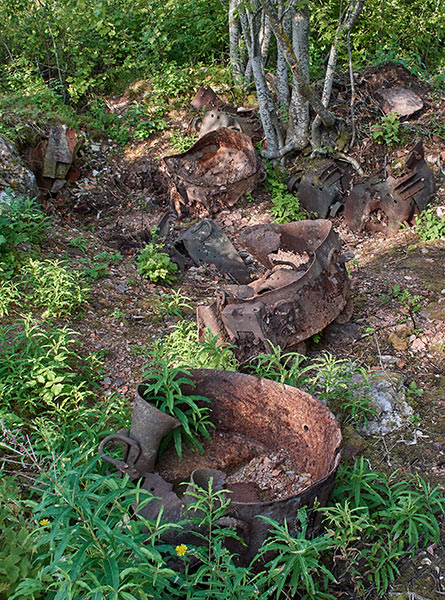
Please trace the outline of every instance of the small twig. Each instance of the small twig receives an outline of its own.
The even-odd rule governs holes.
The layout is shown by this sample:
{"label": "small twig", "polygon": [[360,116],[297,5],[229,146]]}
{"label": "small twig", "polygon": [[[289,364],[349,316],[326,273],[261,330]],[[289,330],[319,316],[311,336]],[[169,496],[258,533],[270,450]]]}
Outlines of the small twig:
{"label": "small twig", "polygon": [[374,335],[374,339],[376,344],[378,355],[379,360],[380,364],[382,370],[384,370],[384,367],[381,358],[381,354],[379,345],[378,340],[376,335]]}

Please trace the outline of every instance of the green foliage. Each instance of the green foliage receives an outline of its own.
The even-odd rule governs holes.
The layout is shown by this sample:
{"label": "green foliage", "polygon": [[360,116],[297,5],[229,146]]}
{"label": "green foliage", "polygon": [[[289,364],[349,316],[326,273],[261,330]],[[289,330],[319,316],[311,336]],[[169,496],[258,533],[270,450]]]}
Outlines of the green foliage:
{"label": "green foliage", "polygon": [[207,60],[220,54],[227,38],[225,8],[218,1],[188,0],[182,2],[154,0],[149,7],[144,0],[89,1],[85,0],[44,0],[30,3],[23,0],[18,0],[12,4],[2,0],[0,4],[3,44],[0,50],[0,61],[6,65],[2,82],[7,91],[23,91],[33,83],[38,90],[45,86],[56,91],[64,99],[78,103],[93,91],[109,92],[118,84],[124,85],[134,78],[145,75],[151,66],[163,61],[174,61],[182,65],[190,56],[194,61]]}
{"label": "green foliage", "polygon": [[[351,44],[352,56],[355,69],[366,67],[371,63],[382,64],[390,61],[399,63],[419,75],[426,75],[428,71],[439,70],[444,63],[445,33],[443,14],[435,0],[414,0],[410,2],[403,0],[395,0],[390,3],[382,3],[378,0],[367,0],[364,9],[351,34]],[[311,5],[311,56],[315,63],[322,64],[328,52],[338,24],[338,16],[341,10],[341,2],[337,0],[325,1]],[[339,45],[339,63],[345,67],[348,63],[347,44],[343,43]]]}
{"label": "green foliage", "polygon": [[440,532],[437,516],[445,511],[445,498],[441,495],[438,487],[433,488],[419,476],[410,477],[408,481],[399,481],[397,472],[388,476],[370,469],[362,457],[354,463],[354,467],[344,469],[340,474],[340,482],[334,493],[334,506],[319,509],[325,517],[328,530],[336,545],[336,559],[346,562],[346,570],[350,575],[357,593],[362,597],[368,580],[374,584],[379,597],[384,594],[398,573],[398,562],[401,557],[414,554],[417,549],[440,539]]}
{"label": "green foliage", "polygon": [[15,269],[17,261],[16,253],[20,245],[25,243],[30,244],[38,243],[44,236],[48,227],[49,221],[35,200],[27,198],[23,196],[13,196],[11,190],[6,190],[5,195],[0,203],[0,273],[10,273]]}
{"label": "green foliage", "polygon": [[336,359],[332,354],[325,352],[319,357],[311,361],[304,356],[294,352],[284,353],[280,346],[274,346],[269,343],[271,347],[270,353],[262,353],[250,360],[247,368],[252,374],[303,389],[328,404],[333,411],[339,414],[343,422],[352,422],[366,425],[369,416],[376,414],[370,404],[366,391],[369,386],[367,374],[364,368],[347,359]]}
{"label": "green foliage", "polygon": [[[171,367],[167,361],[157,359],[156,365],[149,368],[143,375],[144,379],[143,398],[160,410],[178,419],[181,425],[172,431],[170,435],[173,439],[178,456],[182,458],[182,446],[184,442],[203,453],[203,447],[199,437],[202,436],[209,440],[212,439],[208,430],[214,426],[210,419],[211,410],[208,405],[210,401],[206,397],[195,395],[183,395],[181,387],[185,385],[196,387],[190,376],[190,372],[183,367]],[[169,443],[164,440],[164,444]]]}
{"label": "green foliage", "polygon": [[269,164],[267,168],[267,186],[272,196],[272,202],[271,213],[277,223],[281,224],[305,219],[305,215],[301,210],[297,196],[288,192],[286,184],[282,182],[283,173],[277,168]]}
{"label": "green foliage", "polygon": [[131,139],[142,140],[148,140],[152,133],[165,130],[168,125],[165,115],[167,107],[163,105],[153,105],[149,107],[139,102],[134,102],[121,114],[111,113],[104,102],[99,98],[94,98],[90,104],[90,119],[91,127],[103,133],[124,147]]}
{"label": "green foliage", "polygon": [[87,280],[96,280],[105,277],[109,274],[109,270],[110,266],[120,264],[123,258],[122,254],[118,252],[111,253],[111,252],[104,251],[91,258],[81,258],[80,261],[81,267],[79,271]]}
{"label": "green foliage", "polygon": [[445,239],[445,217],[438,217],[437,211],[434,207],[430,207],[421,212],[416,218],[416,223],[414,229],[424,243],[425,242],[433,241],[441,239]]}
{"label": "green foliage", "polygon": [[267,517],[261,517],[272,527],[268,538],[259,551],[258,557],[273,551],[274,558],[268,562],[260,576],[260,582],[279,598],[284,590],[294,596],[298,590],[304,599],[335,599],[334,595],[326,592],[329,581],[335,582],[335,578],[330,571],[321,561],[322,554],[334,546],[331,537],[327,534],[307,540],[307,513],[303,507],[297,514],[300,525],[294,534],[290,533],[287,521],[282,525]]}
{"label": "green foliage", "polygon": [[399,117],[395,114],[388,114],[381,117],[380,122],[374,125],[370,128],[371,136],[373,140],[380,144],[384,143],[390,147],[395,142],[400,142],[400,124]]}
{"label": "green foliage", "polygon": [[162,282],[170,285],[176,281],[178,268],[177,264],[172,262],[168,254],[162,251],[162,245],[153,240],[146,245],[139,255],[137,262],[137,268],[139,273],[154,283]]}
{"label": "green foliage", "polygon": [[72,314],[86,303],[89,291],[89,286],[79,279],[78,275],[65,266],[61,261],[48,259],[43,261],[30,259],[22,270],[26,290],[26,297],[38,306],[45,307],[44,316]]}
{"label": "green foliage", "polygon": [[175,572],[166,567],[160,551],[155,546],[164,532],[179,527],[175,525],[130,518],[131,508],[136,504],[142,507],[153,499],[148,492],[130,486],[127,478],[115,478],[97,473],[98,456],[85,462],[79,456],[60,462],[42,474],[38,488],[40,498],[34,509],[34,517],[38,523],[43,523],[37,545],[47,556],[47,565],[43,564],[36,576],[23,579],[11,599],[27,597],[44,593],[46,599],[64,599],[80,597],[91,600],[98,598],[132,600],[144,600],[149,592],[151,597],[159,600],[169,596],[170,580],[175,578]]}
{"label": "green foliage", "polygon": [[9,314],[9,309],[10,305],[14,305],[18,301],[19,297],[19,292],[17,286],[13,282],[8,280],[4,281],[0,279],[0,318],[4,317],[4,316]]}
{"label": "green foliage", "polygon": [[83,403],[94,394],[88,389],[86,381],[93,381],[98,374],[94,372],[94,354],[89,360],[91,367],[75,352],[76,344],[74,332],[65,327],[60,329],[43,327],[35,323],[29,317],[11,326],[0,325],[0,407],[14,407],[17,411],[32,414],[47,410],[62,414],[70,406]]}
{"label": "green foliage", "polygon": [[12,478],[8,478],[0,471],[1,476],[0,483],[0,529],[2,533],[0,537],[0,600],[8,600],[14,592],[17,586],[24,578],[34,576],[37,570],[33,564],[33,556],[35,551],[36,539],[32,534],[33,526],[25,501],[21,499],[18,485]]}
{"label": "green foliage", "polygon": [[207,368],[227,370],[236,370],[238,365],[233,353],[234,347],[228,343],[220,343],[219,335],[214,335],[209,329],[205,329],[203,342],[198,340],[196,323],[183,320],[177,323],[166,337],[161,340],[156,340],[148,349],[148,353],[153,357],[154,361],[161,359],[165,360],[172,366],[184,366],[190,368]]}
{"label": "green foliage", "polygon": [[171,145],[178,153],[182,153],[186,151],[196,142],[198,138],[197,134],[189,134],[184,132],[180,130],[177,130],[172,133],[170,140]]}
{"label": "green foliage", "polygon": [[420,311],[422,307],[421,303],[422,297],[419,295],[412,296],[410,292],[406,289],[401,288],[399,284],[394,284],[393,286],[389,286],[388,292],[387,292],[381,296],[383,303],[387,303],[391,300],[395,300],[400,303],[401,307],[411,314],[416,313]]}
{"label": "green foliage", "polygon": [[183,295],[181,289],[177,289],[179,290],[174,290],[170,293],[162,297],[162,304],[160,308],[162,314],[164,315],[173,316],[183,320],[183,314],[182,309],[190,312],[193,311],[193,306],[190,304],[191,300],[190,298]]}
{"label": "green foliage", "polygon": [[[180,557],[184,551],[185,573],[183,588],[185,592],[193,589],[193,598],[205,600],[209,598],[220,600],[266,600],[267,593],[261,593],[254,574],[249,568],[238,566],[236,556],[231,553],[225,545],[225,541],[231,538],[241,541],[233,529],[229,526],[230,519],[226,520],[225,516],[230,503],[226,490],[214,491],[213,486],[213,479],[210,477],[207,488],[202,488],[194,484],[188,484],[186,492],[188,501],[187,508],[191,522],[197,527],[196,536],[201,539],[201,544],[190,549],[185,545],[177,547],[177,552]],[[190,558],[197,562],[197,567],[189,570]]]}

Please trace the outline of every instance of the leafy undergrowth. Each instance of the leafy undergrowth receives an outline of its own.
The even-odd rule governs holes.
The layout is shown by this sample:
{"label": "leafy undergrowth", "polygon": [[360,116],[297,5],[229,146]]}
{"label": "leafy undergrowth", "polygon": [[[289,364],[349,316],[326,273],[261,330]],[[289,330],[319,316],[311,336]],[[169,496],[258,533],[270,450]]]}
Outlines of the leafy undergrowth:
{"label": "leafy undergrowth", "polygon": [[[395,438],[390,452],[382,438],[364,452],[371,460],[345,458],[334,495],[328,507],[319,507],[323,525],[312,540],[305,535],[313,516],[301,509],[295,523],[270,523],[270,536],[251,565],[241,566],[225,542],[236,539],[236,531],[220,524],[228,508],[228,498],[210,488],[191,491],[194,499],[183,519],[200,526],[200,544],[183,540],[185,524],[134,518],[134,505],[153,501],[149,493],[128,480],[109,473],[95,454],[100,439],[130,424],[129,371],[121,373],[118,367],[127,361],[140,379],[144,370],[158,382],[171,383],[169,375],[187,368],[218,368],[244,371],[303,388],[326,402],[345,427],[364,427],[374,413],[365,394],[360,393],[354,375],[367,376],[364,364],[377,366],[382,342],[374,322],[363,334],[378,347],[362,346],[353,358],[341,348],[325,350],[328,334],[322,336],[320,348],[310,358],[276,348],[240,367],[229,344],[223,344],[208,330],[202,342],[197,340],[196,323],[189,318],[195,300],[208,294],[208,277],[203,283],[204,291],[185,279],[192,299],[162,286],[182,277],[162,255],[164,250],[150,241],[138,256],[131,247],[118,252],[94,240],[97,229],[107,239],[107,221],[120,214],[115,206],[115,213],[75,220],[81,233],[65,223],[56,237],[57,214],[51,223],[36,203],[20,198],[1,205],[0,266],[0,391],[1,445],[4,457],[0,495],[0,598],[66,599],[225,598],[379,598],[388,592],[407,563],[417,564],[422,548],[432,556],[440,543],[440,528],[444,504],[440,488],[430,483],[431,473],[411,474],[406,452],[398,457],[401,470],[391,468],[406,433],[417,436],[418,426],[432,410],[417,393],[415,380],[410,386],[413,404],[417,403],[417,419]],[[92,125],[118,143],[143,142],[167,126],[165,113],[189,100],[196,82],[196,69],[184,70],[180,80],[172,66],[130,97],[124,116],[112,115],[105,103],[93,103],[89,108]],[[368,306],[372,292],[381,296],[381,307],[410,325],[413,337],[419,335],[418,320],[425,296],[392,281],[381,291],[374,283],[365,300]],[[180,417],[182,428],[175,441],[179,453],[188,434],[198,445],[210,414],[197,403],[185,405],[179,388],[158,396],[157,405]],[[287,193],[282,174],[271,182],[272,213],[279,222],[300,217],[297,198]],[[420,238],[437,240],[444,224],[428,211],[418,220]],[[180,151],[194,139],[176,136],[171,142]],[[396,143],[397,131],[384,129],[380,140]],[[110,356],[91,350],[100,345]],[[112,391],[118,378],[121,394]],[[113,280],[120,286],[117,300]]]}

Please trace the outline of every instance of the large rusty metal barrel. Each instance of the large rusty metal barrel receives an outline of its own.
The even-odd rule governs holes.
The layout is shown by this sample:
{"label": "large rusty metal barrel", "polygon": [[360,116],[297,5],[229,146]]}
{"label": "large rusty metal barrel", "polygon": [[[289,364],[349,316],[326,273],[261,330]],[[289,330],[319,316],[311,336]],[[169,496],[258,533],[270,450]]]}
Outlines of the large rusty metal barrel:
{"label": "large rusty metal barrel", "polygon": [[[312,396],[296,388],[258,377],[240,373],[217,370],[190,370],[195,387],[183,388],[184,394],[198,394],[206,397],[212,402],[212,420],[215,426],[211,442],[205,442],[205,455],[186,450],[181,462],[177,457],[173,448],[161,457],[156,469],[163,478],[174,484],[191,479],[197,483],[216,469],[224,474],[229,474],[247,462],[258,452],[269,453],[284,450],[288,456],[296,473],[311,473],[311,483],[302,489],[280,499],[262,500],[248,495],[246,500],[246,489],[234,486],[230,498],[228,517],[245,524],[249,532],[246,539],[247,549],[242,550],[242,561],[251,560],[267,536],[268,526],[261,516],[269,517],[281,523],[286,519],[292,533],[298,528],[297,513],[302,506],[312,507],[316,498],[321,505],[326,504],[333,489],[336,473],[340,459],[341,430],[336,419],[329,409]],[[309,530],[313,534],[318,526],[317,514],[311,514]],[[230,489],[222,480],[221,485]]]}

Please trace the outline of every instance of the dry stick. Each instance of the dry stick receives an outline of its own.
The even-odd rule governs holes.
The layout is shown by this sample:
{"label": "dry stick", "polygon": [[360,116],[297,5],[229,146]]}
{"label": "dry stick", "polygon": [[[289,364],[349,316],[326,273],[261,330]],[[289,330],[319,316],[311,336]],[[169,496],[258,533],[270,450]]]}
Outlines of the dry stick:
{"label": "dry stick", "polygon": [[355,141],[356,136],[355,119],[354,109],[355,97],[355,88],[353,71],[352,64],[352,58],[350,44],[350,30],[347,33],[347,47],[349,63],[349,70],[351,89],[351,93],[350,110],[351,118],[352,136],[349,148],[353,148]]}

